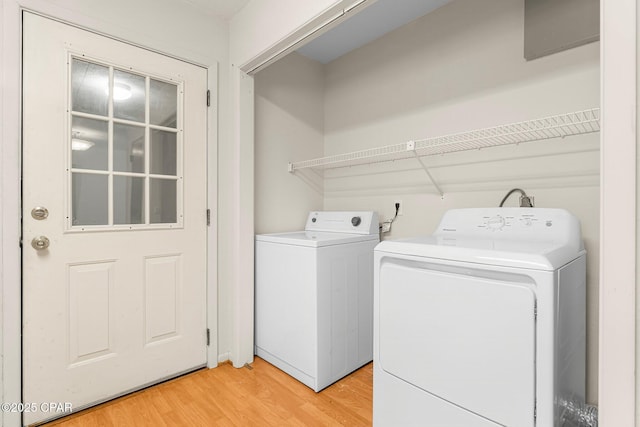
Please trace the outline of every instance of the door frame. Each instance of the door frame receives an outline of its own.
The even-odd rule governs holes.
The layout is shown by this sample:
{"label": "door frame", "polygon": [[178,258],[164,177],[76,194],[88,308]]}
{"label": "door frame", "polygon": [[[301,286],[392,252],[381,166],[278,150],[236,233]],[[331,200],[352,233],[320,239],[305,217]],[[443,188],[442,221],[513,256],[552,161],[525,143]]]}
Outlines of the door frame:
{"label": "door frame", "polygon": [[[0,89],[0,195],[0,310],[2,318],[0,335],[1,377],[0,398],[1,402],[22,402],[22,277],[20,237],[22,232],[21,216],[22,103],[22,17],[24,12],[29,12],[185,62],[207,69],[207,85],[211,93],[211,104],[207,112],[207,185],[208,207],[211,212],[210,226],[207,230],[207,309],[207,327],[210,331],[210,344],[207,349],[207,367],[212,368],[218,365],[218,335],[217,232],[218,215],[217,202],[217,187],[219,90],[218,81],[219,63],[205,58],[179,57],[141,44],[92,29],[95,23],[91,18],[40,0],[1,0],[0,13],[3,26],[0,35],[0,44],[4,48],[0,55],[4,64],[0,75],[2,85]],[[0,426],[22,426],[21,413],[2,412],[0,416]]]}

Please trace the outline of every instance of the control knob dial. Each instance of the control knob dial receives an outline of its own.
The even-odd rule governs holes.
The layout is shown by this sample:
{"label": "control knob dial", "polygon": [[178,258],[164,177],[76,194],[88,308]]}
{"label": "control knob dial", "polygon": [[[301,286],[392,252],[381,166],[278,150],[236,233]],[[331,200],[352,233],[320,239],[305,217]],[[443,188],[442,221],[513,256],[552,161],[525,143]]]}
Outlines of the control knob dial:
{"label": "control knob dial", "polygon": [[504,227],[505,223],[505,219],[501,216],[500,215],[496,215],[488,220],[487,224],[487,228],[494,231],[500,230]]}

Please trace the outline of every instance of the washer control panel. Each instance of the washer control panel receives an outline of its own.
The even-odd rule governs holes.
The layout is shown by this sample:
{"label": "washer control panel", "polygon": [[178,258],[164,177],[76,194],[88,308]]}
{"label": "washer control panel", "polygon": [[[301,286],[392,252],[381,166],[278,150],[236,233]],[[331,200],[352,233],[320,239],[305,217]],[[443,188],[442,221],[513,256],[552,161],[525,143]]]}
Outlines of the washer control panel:
{"label": "washer control panel", "polygon": [[311,211],[308,217],[305,231],[341,232],[345,233],[366,234],[378,234],[379,230],[378,217],[376,212],[368,211]]}

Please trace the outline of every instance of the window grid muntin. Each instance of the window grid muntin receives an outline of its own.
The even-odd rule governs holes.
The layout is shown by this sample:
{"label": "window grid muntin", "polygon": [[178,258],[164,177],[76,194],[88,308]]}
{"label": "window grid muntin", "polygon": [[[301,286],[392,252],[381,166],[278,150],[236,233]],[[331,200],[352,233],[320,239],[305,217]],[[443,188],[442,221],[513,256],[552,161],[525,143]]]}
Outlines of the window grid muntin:
{"label": "window grid muntin", "polygon": [[[68,128],[67,137],[68,165],[66,169],[67,179],[67,232],[136,230],[153,229],[182,228],[184,215],[183,208],[183,129],[183,107],[184,97],[183,82],[143,73],[135,71],[131,68],[114,65],[110,63],[80,55],[70,53],[68,63]],[[71,162],[71,118],[76,116],[99,120],[108,122],[108,171],[73,168]],[[108,115],[104,116],[72,110],[71,86],[71,76],[74,59],[107,67],[109,71]],[[72,177],[74,173],[101,175],[108,175],[108,225],[73,225],[72,192]],[[145,173],[123,172],[113,170],[113,127],[115,123],[137,126],[145,128]],[[145,123],[113,117],[114,73],[115,69],[145,77]],[[144,192],[145,224],[114,224],[113,176],[127,176],[144,178]],[[176,134],[176,175],[159,175],[150,173],[150,129],[155,129]],[[150,85],[151,79],[174,85],[176,89],[176,128],[150,124]],[[150,223],[150,183],[150,179],[176,180],[175,223]]]}
{"label": "window grid muntin", "polygon": [[108,114],[109,118],[108,139],[108,169],[109,173],[108,182],[108,225],[114,225],[114,203],[113,174],[113,134],[114,136],[113,114],[114,104],[113,106],[114,80],[114,70],[112,66],[109,66],[109,77],[108,100]]}
{"label": "window grid muntin", "polygon": [[[145,91],[146,95],[145,100],[145,163],[144,170],[146,175],[150,172],[150,130],[148,126],[149,125],[150,93],[149,91],[150,87],[150,79],[146,77],[145,84]],[[150,200],[151,196],[150,191],[150,178],[147,176],[144,183],[145,193],[145,200],[144,204],[145,208],[145,224],[150,226]]]}

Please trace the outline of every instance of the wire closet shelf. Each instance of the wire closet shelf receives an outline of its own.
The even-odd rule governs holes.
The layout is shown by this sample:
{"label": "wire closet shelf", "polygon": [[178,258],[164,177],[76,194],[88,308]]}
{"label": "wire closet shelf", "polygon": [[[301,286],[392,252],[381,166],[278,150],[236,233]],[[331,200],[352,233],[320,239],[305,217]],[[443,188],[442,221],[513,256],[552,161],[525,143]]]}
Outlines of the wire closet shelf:
{"label": "wire closet shelf", "polygon": [[585,110],[470,131],[428,138],[375,148],[319,158],[289,163],[288,172],[309,168],[327,169],[392,161],[411,158],[428,156],[507,145],[599,132],[600,128],[600,108],[594,108]]}

